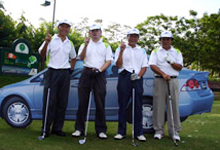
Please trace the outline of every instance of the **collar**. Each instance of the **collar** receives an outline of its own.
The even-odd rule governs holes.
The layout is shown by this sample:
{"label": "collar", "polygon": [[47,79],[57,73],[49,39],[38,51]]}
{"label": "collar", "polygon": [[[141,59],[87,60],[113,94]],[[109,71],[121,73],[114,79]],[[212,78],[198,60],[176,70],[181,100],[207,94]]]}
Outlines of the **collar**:
{"label": "collar", "polygon": [[126,44],[126,47],[128,47],[132,49],[134,49],[141,47],[140,46],[136,44],[134,48],[131,47],[130,45]]}
{"label": "collar", "polygon": [[164,49],[161,45],[159,49],[159,50],[170,51],[174,51],[175,50],[171,44],[171,46],[169,50]]}
{"label": "collar", "polygon": [[[62,39],[57,35],[59,34],[54,34],[53,38],[56,39]],[[64,42],[66,42],[68,39],[67,35],[66,38]]]}
{"label": "collar", "polygon": [[92,41],[92,43],[97,43],[95,44],[102,43],[103,39],[101,37],[100,40],[98,42],[94,42],[92,39],[89,41]]}

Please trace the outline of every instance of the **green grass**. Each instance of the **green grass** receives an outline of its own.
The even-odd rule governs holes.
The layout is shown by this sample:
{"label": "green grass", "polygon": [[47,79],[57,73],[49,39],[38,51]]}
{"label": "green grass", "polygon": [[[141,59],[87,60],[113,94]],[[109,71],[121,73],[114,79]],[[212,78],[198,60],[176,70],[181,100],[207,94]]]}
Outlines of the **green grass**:
{"label": "green grass", "polygon": [[108,129],[107,133],[108,135],[108,139],[104,140],[97,138],[95,133],[94,126],[94,122],[90,122],[89,125],[87,141],[83,146],[78,143],[79,138],[72,138],[71,135],[74,129],[75,121],[65,121],[63,131],[67,133],[67,137],[60,137],[53,135],[41,141],[37,139],[40,133],[41,125],[41,121],[37,120],[33,121],[29,127],[25,129],[20,129],[12,128],[6,124],[4,120],[0,119],[0,150],[53,150],[76,150],[118,150],[136,150],[134,149],[143,150],[187,150],[220,150],[220,137],[219,139],[220,131],[219,125],[220,121],[220,101],[215,101],[213,107],[212,112],[199,115],[194,115],[189,117],[186,121],[182,123],[182,130],[180,134],[181,138],[181,142],[179,142],[179,146],[175,147],[171,139],[166,132],[165,136],[162,140],[158,141],[153,139],[153,134],[144,134],[147,138],[147,142],[141,142],[135,141],[138,143],[138,147],[132,146],[131,129],[132,125],[128,124],[127,134],[127,138],[120,141],[113,140],[113,136],[117,133],[117,122],[107,122]]}
{"label": "green grass", "polygon": [[0,88],[6,85],[20,81],[24,80],[28,78],[29,78],[29,76],[25,76],[19,75],[21,76],[11,75],[0,75]]}
{"label": "green grass", "polygon": [[[3,119],[0,119],[0,150],[56,150],[73,150],[77,149],[82,150],[134,150],[136,149],[141,150],[172,150],[176,149],[181,150],[220,150],[220,129],[219,125],[220,121],[220,92],[215,92],[215,99],[213,107],[211,113],[207,113],[200,115],[196,115],[190,116],[187,120],[182,123],[182,130],[180,134],[182,140],[176,148],[166,132],[165,136],[162,140],[158,141],[153,139],[153,134],[144,134],[147,138],[147,142],[140,142],[136,141],[139,146],[137,147],[132,146],[131,130],[132,126],[128,124],[127,134],[127,138],[120,141],[113,140],[114,135],[117,133],[117,122],[107,122],[108,130],[108,140],[101,140],[98,138],[96,136],[94,128],[94,122],[90,122],[89,125],[87,141],[83,146],[78,143],[79,138],[72,138],[71,134],[74,130],[75,121],[66,121],[64,126],[63,131],[67,133],[67,137],[60,137],[53,135],[41,141],[36,138],[40,135],[41,124],[41,120],[34,120],[28,128],[24,129],[11,128]],[[25,76],[0,76],[0,87],[9,84],[23,80],[29,77]]]}

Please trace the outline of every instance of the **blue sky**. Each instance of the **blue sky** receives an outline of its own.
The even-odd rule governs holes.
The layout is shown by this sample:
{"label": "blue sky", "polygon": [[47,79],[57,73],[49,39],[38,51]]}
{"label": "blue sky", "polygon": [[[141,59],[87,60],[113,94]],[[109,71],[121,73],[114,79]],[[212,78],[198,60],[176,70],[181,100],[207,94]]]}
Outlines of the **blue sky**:
{"label": "blue sky", "polygon": [[[213,13],[217,13],[220,8],[220,0],[156,0],[107,0],[56,0],[56,7],[55,20],[67,19],[73,23],[79,22],[83,19],[80,18],[88,17],[91,23],[97,19],[103,19],[103,25],[109,25],[111,21],[118,23],[122,25],[128,25],[133,27],[139,23],[145,21],[148,16],[160,15],[161,13],[167,16],[179,16],[189,18],[189,10],[194,10],[198,12],[198,17],[202,17],[205,12],[209,14]],[[41,17],[47,21],[52,21],[54,0],[51,0],[51,5],[47,7],[44,7],[39,4],[44,3],[44,0],[1,0],[8,14],[10,14],[14,20],[18,20],[23,10],[25,13],[25,17],[37,28],[41,22],[40,19]]]}

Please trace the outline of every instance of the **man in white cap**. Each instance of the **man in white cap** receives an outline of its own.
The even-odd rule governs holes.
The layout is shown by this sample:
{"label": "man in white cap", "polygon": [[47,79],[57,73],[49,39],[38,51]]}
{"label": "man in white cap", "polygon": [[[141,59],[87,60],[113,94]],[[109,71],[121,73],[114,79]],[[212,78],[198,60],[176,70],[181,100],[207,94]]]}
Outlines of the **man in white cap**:
{"label": "man in white cap", "polygon": [[119,69],[119,76],[117,88],[118,94],[118,98],[119,110],[118,114],[119,118],[118,123],[118,134],[114,136],[114,139],[119,140],[120,140],[126,137],[126,108],[128,104],[132,94],[132,89],[135,88],[135,112],[133,118],[134,116],[134,136],[140,141],[146,141],[146,139],[143,134],[142,118],[142,107],[143,85],[143,79],[142,77],[146,71],[146,70],[148,66],[148,61],[147,57],[146,50],[137,45],[137,43],[139,39],[139,30],[135,28],[130,30],[129,30],[127,34],[128,44],[126,44],[122,42],[119,48],[117,48],[115,55],[115,63],[116,65]]}
{"label": "man in white cap", "polygon": [[101,38],[102,34],[101,26],[97,24],[93,24],[89,29],[89,34],[91,38],[85,36],[85,42],[80,47],[78,53],[80,59],[84,61],[84,68],[79,81],[78,92],[79,100],[79,104],[77,114],[77,118],[75,126],[75,132],[71,134],[73,137],[77,137],[81,136],[85,129],[85,120],[88,107],[90,91],[92,90],[94,96],[96,107],[95,128],[97,136],[102,139],[106,139],[107,137],[106,133],[107,129],[105,114],[105,107],[106,85],[106,77],[105,70],[110,66],[113,59],[111,46],[108,44],[103,42]]}
{"label": "man in white cap", "polygon": [[[149,64],[151,68],[155,73],[154,85],[153,110],[153,124],[155,131],[155,133],[154,138],[160,140],[164,135],[165,113],[166,105],[168,109],[168,116],[167,114],[168,122],[168,127],[169,133],[175,140],[180,141],[179,133],[181,129],[180,117],[179,114],[179,105],[178,101],[179,97],[179,90],[177,76],[179,75],[179,71],[182,69],[183,65],[183,58],[181,52],[177,49],[172,46],[173,36],[171,32],[170,31],[166,31],[161,33],[160,38],[161,45],[159,48],[152,51],[149,61]],[[173,118],[174,122],[175,133],[173,133],[171,123],[171,118],[170,109],[168,101],[168,85],[169,85],[171,97],[172,97]]]}
{"label": "man in white cap", "polygon": [[[45,111],[47,106],[48,108],[48,114],[46,118],[46,125],[44,133],[45,133],[45,137],[49,137],[50,127],[52,123],[53,125],[52,130],[52,134],[55,134],[59,136],[65,136],[65,134],[62,130],[64,123],[66,107],[67,107],[68,101],[70,82],[70,73],[73,69],[75,64],[76,59],[76,55],[75,48],[72,42],[68,39],[67,35],[70,31],[71,23],[66,20],[61,20],[58,24],[58,32],[60,33],[54,35],[53,37],[48,33],[43,44],[39,47],[39,52],[42,58],[47,57],[46,63],[48,70],[45,74],[45,82],[43,106],[43,125],[42,129],[44,129]],[[47,96],[47,88],[50,88],[49,104],[50,105],[46,106]],[[71,58],[71,64],[68,62]]]}

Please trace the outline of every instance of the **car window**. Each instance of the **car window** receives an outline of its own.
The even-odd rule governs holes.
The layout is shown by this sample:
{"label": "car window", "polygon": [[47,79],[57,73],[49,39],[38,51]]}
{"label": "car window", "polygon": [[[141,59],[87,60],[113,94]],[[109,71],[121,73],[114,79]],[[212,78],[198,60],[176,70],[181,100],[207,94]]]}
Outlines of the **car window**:
{"label": "car window", "polygon": [[83,69],[83,61],[81,60],[77,60],[74,67],[74,70],[70,77],[71,80],[75,79],[79,79],[81,75],[81,73]]}
{"label": "car window", "polygon": [[109,78],[114,77],[118,77],[119,73],[118,75],[118,70],[117,66],[113,65],[112,65],[109,67],[108,68],[106,71],[106,77],[111,77]]}
{"label": "car window", "polygon": [[44,72],[40,74],[31,80],[31,82],[42,82],[44,79],[44,73],[46,72]]}
{"label": "car window", "polygon": [[79,79],[81,75],[83,69],[81,68],[77,68],[73,70],[75,71],[71,74],[70,79],[71,80],[75,79]]}

